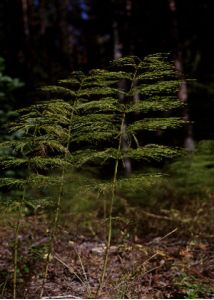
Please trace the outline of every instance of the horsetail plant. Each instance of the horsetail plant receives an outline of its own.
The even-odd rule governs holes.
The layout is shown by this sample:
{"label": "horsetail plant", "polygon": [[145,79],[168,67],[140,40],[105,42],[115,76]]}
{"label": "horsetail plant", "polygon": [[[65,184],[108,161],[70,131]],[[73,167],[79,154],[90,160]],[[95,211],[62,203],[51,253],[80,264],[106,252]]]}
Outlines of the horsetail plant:
{"label": "horsetail plant", "polygon": [[[72,138],[72,129],[73,119],[76,112],[76,107],[79,101],[79,96],[85,77],[85,75],[81,72],[73,72],[69,78],[64,80],[59,81],[59,86],[52,86],[44,87],[43,90],[52,100],[56,97],[64,98],[71,104],[71,109],[67,115],[62,114],[60,117],[64,119],[63,125],[67,128],[67,137],[65,143],[66,151],[64,154],[64,159],[67,161],[70,155],[69,148]],[[56,208],[54,216],[53,223],[50,230],[51,234],[50,233],[50,238],[44,273],[42,286],[40,293],[40,298],[42,298],[48,273],[48,269],[54,241],[55,236],[59,220],[59,217],[65,181],[65,175],[66,169],[63,165],[59,179],[59,192],[58,192]],[[56,111],[52,113],[55,114],[56,120],[58,117],[58,113],[57,115]]]}
{"label": "horsetail plant", "polygon": [[[19,110],[20,116],[16,122],[11,127],[11,131],[17,135],[21,135],[21,139],[14,140],[1,143],[0,147],[2,154],[1,167],[6,170],[10,170],[15,168],[21,169],[24,175],[18,174],[18,178],[5,177],[0,179],[0,187],[15,188],[21,191],[21,199],[16,201],[18,208],[18,214],[15,227],[14,256],[13,287],[13,298],[15,299],[17,295],[17,279],[18,257],[18,249],[20,225],[24,207],[31,201],[28,197],[31,189],[36,186],[37,189],[49,186],[52,184],[57,184],[57,178],[50,175],[50,168],[58,169],[64,166],[69,166],[69,162],[62,158],[62,153],[67,153],[67,148],[63,146],[63,141],[66,137],[65,131],[60,124],[59,120],[55,120],[52,116],[52,111],[56,110],[56,107],[64,116],[69,106],[68,104],[61,101],[52,101],[52,103],[45,103],[31,106],[30,108]],[[37,199],[38,203],[40,201],[44,203],[45,199]],[[8,156],[8,152],[10,152],[10,156]],[[36,202],[35,198],[32,202]],[[3,155],[5,153],[5,158]]]}
{"label": "horsetail plant", "polygon": [[[26,167],[28,171],[25,179],[15,180],[11,184],[11,178],[2,178],[0,182],[8,186],[12,184],[21,187],[23,191],[23,204],[25,201],[26,189],[37,181],[44,183],[48,185],[55,180],[55,185],[59,184],[59,190],[57,194],[56,207],[51,230],[47,256],[40,297],[44,296],[44,288],[48,273],[48,268],[59,218],[60,209],[65,181],[65,175],[67,168],[71,167],[77,171],[98,169],[102,178],[106,165],[112,169],[111,180],[104,180],[102,184],[97,184],[95,188],[101,190],[110,190],[110,195],[106,244],[103,265],[96,293],[98,297],[102,290],[107,271],[108,259],[112,236],[113,208],[119,188],[129,185],[149,184],[153,182],[153,177],[147,176],[140,170],[139,175],[131,174],[127,177],[122,176],[125,164],[127,160],[140,162],[142,168],[144,162],[159,161],[177,156],[178,150],[172,147],[158,143],[158,133],[184,126],[185,121],[180,118],[178,113],[182,103],[177,96],[179,85],[173,64],[169,61],[166,55],[160,54],[154,54],[146,57],[142,60],[137,57],[129,57],[121,58],[113,62],[107,70],[92,70],[87,76],[79,72],[75,72],[67,79],[60,81],[58,85],[42,88],[49,101],[44,103],[32,106],[22,112],[21,122],[14,125],[13,130],[22,132],[22,139],[7,143],[16,153],[16,157],[4,159],[1,164],[6,168],[17,167]],[[55,168],[59,170],[57,179],[51,176],[50,168]],[[16,296],[16,275],[14,275],[14,299]],[[42,171],[46,171],[46,176],[42,175]],[[16,235],[18,237],[19,225]],[[1,147],[5,146],[4,142]]]}
{"label": "horsetail plant", "polygon": [[[158,54],[145,57],[142,61],[137,57],[128,57],[119,59],[112,63],[110,70],[93,70],[84,82],[86,89],[82,91],[82,96],[87,97],[87,101],[78,104],[76,109],[79,113],[75,117],[74,124],[72,130],[72,143],[78,144],[78,149],[71,157],[73,160],[72,164],[79,167],[87,165],[99,165],[110,161],[114,161],[113,173],[111,184],[111,198],[109,208],[109,215],[106,246],[105,250],[103,267],[97,291],[98,297],[102,289],[107,269],[107,264],[112,235],[112,221],[113,205],[116,196],[117,186],[137,182],[146,182],[145,175],[133,176],[129,178],[120,178],[121,171],[127,158],[136,161],[159,161],[176,156],[178,151],[174,148],[155,143],[148,143],[146,139],[142,139],[146,132],[154,132],[174,129],[182,126],[186,123],[181,118],[177,117],[165,116],[183,106],[176,95],[179,85],[173,66],[164,55]],[[121,89],[120,80],[126,81],[125,88]],[[126,147],[123,147],[124,138],[126,141]],[[139,101],[136,102],[136,94]],[[152,178],[148,178],[149,183]]]}

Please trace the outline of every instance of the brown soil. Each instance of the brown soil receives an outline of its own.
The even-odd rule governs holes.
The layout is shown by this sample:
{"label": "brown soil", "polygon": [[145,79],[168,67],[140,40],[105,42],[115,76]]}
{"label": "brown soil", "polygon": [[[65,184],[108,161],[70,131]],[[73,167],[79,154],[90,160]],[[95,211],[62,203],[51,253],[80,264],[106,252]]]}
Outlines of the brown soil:
{"label": "brown soil", "polygon": [[[100,294],[96,295],[103,262],[104,244],[102,239],[85,235],[77,237],[68,226],[59,228],[60,233],[55,241],[54,251],[51,260],[43,297],[52,298],[169,298],[214,298],[214,247],[212,238],[194,240],[190,238],[182,240],[175,232],[165,237],[158,236],[154,237],[147,235],[146,239],[136,237],[114,240],[111,247],[108,264],[108,269],[103,288]],[[25,217],[22,223],[19,239],[19,260],[17,297],[22,298],[39,298],[42,283],[48,239],[48,232],[46,223],[43,217]],[[11,227],[3,225],[0,234],[0,298],[12,298],[12,276],[13,272],[12,251],[14,236],[14,231]]]}

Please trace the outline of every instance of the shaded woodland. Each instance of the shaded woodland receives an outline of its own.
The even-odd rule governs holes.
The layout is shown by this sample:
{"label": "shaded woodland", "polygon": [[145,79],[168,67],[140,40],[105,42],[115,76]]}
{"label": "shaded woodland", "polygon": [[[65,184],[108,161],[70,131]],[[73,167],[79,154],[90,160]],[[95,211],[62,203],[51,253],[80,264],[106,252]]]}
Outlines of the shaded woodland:
{"label": "shaded woodland", "polygon": [[181,61],[183,71],[189,78],[198,79],[190,92],[189,103],[192,120],[197,120],[195,134],[196,139],[213,138],[212,105],[213,47],[212,38],[210,31],[213,26],[212,19],[213,5],[212,1],[171,1],[130,1],[105,1],[105,3],[98,1],[63,1],[56,2],[44,1],[14,1],[11,7],[10,1],[1,1],[1,33],[0,37],[1,45],[1,56],[5,58],[8,75],[22,79],[26,84],[26,90],[31,91],[39,85],[53,82],[67,75],[71,71],[79,68],[88,70],[96,67],[103,68],[109,61],[118,56],[135,55],[142,57],[148,54],[162,52],[170,52],[176,58]]}
{"label": "shaded woodland", "polygon": [[214,5],[212,0],[104,0],[13,0],[1,0],[0,5],[0,199],[0,298],[214,298],[213,202],[214,198],[214,123],[213,119],[214,101],[214,49],[212,36]]}

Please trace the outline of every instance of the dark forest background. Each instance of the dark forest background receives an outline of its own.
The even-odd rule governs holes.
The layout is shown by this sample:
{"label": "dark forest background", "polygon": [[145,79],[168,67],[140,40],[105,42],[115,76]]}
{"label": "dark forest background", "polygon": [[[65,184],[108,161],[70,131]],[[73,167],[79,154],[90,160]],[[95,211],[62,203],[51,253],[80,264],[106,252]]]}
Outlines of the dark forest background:
{"label": "dark forest background", "polygon": [[55,83],[58,79],[66,77],[73,70],[79,69],[86,70],[97,67],[102,68],[106,66],[109,61],[122,55],[137,55],[142,58],[148,54],[159,52],[170,52],[180,70],[184,73],[186,77],[195,79],[188,84],[188,89],[183,91],[184,100],[188,102],[188,118],[193,121],[193,131],[188,133],[196,140],[213,139],[214,135],[213,109],[214,105],[214,72],[213,39],[212,35],[214,4],[211,0],[121,0],[56,0],[52,1],[42,0],[1,0],[0,5],[0,56],[5,59],[6,72],[9,76],[18,78],[25,83],[24,87],[18,90],[11,109],[27,105],[35,101],[35,89],[39,86],[51,83]]}
{"label": "dark forest background", "polygon": [[[96,298],[102,290],[101,298],[167,298],[179,299],[214,298],[213,286],[214,178],[214,42],[213,34],[214,22],[214,0],[0,0],[0,221],[0,298],[42,298],[43,293],[46,298]],[[105,81],[100,72],[91,72],[84,84],[82,72],[71,73],[76,70],[86,73],[95,68],[104,69],[115,65],[108,62],[130,55],[137,56],[144,61],[146,56],[151,55],[142,70],[148,74],[156,56],[156,65],[150,75],[145,76],[147,98],[155,103],[148,95],[159,94],[159,82],[163,87],[161,98],[168,101],[174,81],[165,79],[161,69],[166,62],[172,62],[179,84],[178,97],[185,105],[159,108],[140,112],[135,106],[138,102],[137,88],[142,88],[133,78],[116,76],[120,69],[113,68],[116,81]],[[127,128],[144,118],[144,113],[150,125],[135,136],[133,149]],[[111,106],[102,110],[102,105],[106,102],[129,105],[129,98],[137,101],[130,108],[128,117],[117,108],[114,115]],[[170,108],[186,123],[183,127],[175,128],[168,117],[171,113]],[[58,80],[68,78],[69,93],[56,101],[57,90],[67,84]],[[163,143],[178,151],[176,158],[160,148]],[[118,94],[115,99],[107,95],[105,87],[114,87]],[[140,148],[142,161],[135,161],[133,156],[125,156],[126,148],[137,157]],[[93,104],[87,108],[75,106],[80,99],[80,104]],[[119,60],[124,71],[131,72],[122,65],[127,58]],[[121,118],[120,131],[113,131]],[[122,88],[127,84],[131,85],[130,91]],[[103,164],[96,164],[99,154]],[[108,128],[112,128],[113,134],[108,136]],[[155,139],[157,153],[152,147]],[[156,53],[168,53],[163,55],[152,55]],[[41,106],[32,105],[40,101]],[[167,68],[166,77],[171,74]],[[83,85],[83,92],[77,89]],[[87,163],[81,165],[81,159]],[[155,123],[160,114],[159,122]]]}

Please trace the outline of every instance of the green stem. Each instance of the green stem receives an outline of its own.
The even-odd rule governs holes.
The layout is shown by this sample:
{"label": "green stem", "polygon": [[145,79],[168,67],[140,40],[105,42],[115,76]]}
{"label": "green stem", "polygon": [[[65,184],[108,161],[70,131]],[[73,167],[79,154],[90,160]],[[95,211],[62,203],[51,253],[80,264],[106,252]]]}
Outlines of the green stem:
{"label": "green stem", "polygon": [[[65,174],[65,167],[63,167],[60,179],[60,185],[58,197],[57,201],[57,205],[52,228],[49,242],[48,246],[48,250],[45,267],[45,271],[44,272],[42,285],[40,293],[40,298],[42,298],[44,293],[45,284],[47,279],[49,266],[51,255],[53,248],[54,240],[59,220],[59,216],[61,205],[61,201],[63,193]],[[72,124],[75,108],[77,104],[77,96],[70,116],[70,124],[68,128],[68,138],[66,144],[66,150],[67,150],[64,157],[66,160],[68,154],[71,137]],[[80,87],[78,91],[80,91]]]}
{"label": "green stem", "polygon": [[63,192],[64,180],[65,169],[63,168],[60,182],[60,186],[59,193],[57,201],[57,205],[52,228],[50,238],[48,245],[48,250],[45,267],[45,271],[44,272],[42,285],[40,293],[40,298],[44,297],[43,296],[45,285],[47,278],[48,274],[48,270],[52,252],[54,240],[58,224],[60,208],[61,206],[61,200]]}
{"label": "green stem", "polygon": [[[27,182],[23,189],[22,198],[19,204],[19,208],[16,225],[15,228],[15,232],[14,251],[14,262],[13,260],[14,265],[13,282],[13,299],[16,299],[17,291],[17,276],[18,258],[18,250],[19,238],[20,226],[22,214],[22,210],[25,200],[26,188]],[[35,142],[35,138],[37,129],[37,126],[36,126],[33,133],[32,137],[33,143]],[[29,168],[29,163],[28,165],[28,170]],[[27,181],[28,183],[28,180]]]}
{"label": "green stem", "polygon": [[13,265],[14,263],[13,281],[13,299],[16,299],[17,291],[17,276],[18,258],[18,251],[19,239],[20,225],[22,214],[22,207],[24,202],[25,196],[25,189],[24,187],[23,191],[21,203],[19,203],[19,206],[17,220],[15,228],[15,233],[14,250],[14,258]]}
{"label": "green stem", "polygon": [[[13,281],[13,299],[16,299],[17,289],[17,270],[18,254],[18,244],[19,236],[20,222],[21,216],[19,212],[16,224],[15,231],[15,235],[14,252],[14,264]],[[19,210],[20,212],[20,207],[19,206]]]}
{"label": "green stem", "polygon": [[[109,220],[107,230],[107,239],[105,251],[104,255],[104,259],[103,266],[99,283],[96,294],[97,298],[99,296],[104,284],[105,276],[107,271],[107,267],[109,254],[111,244],[112,236],[112,218],[113,206],[115,198],[117,181],[118,168],[119,162],[119,158],[117,158],[116,162],[115,163],[114,174],[112,182],[112,194],[110,203],[109,214]],[[118,157],[121,152],[122,140],[122,134],[123,128],[125,121],[125,111],[122,116],[122,118],[120,130],[120,135],[118,147]]]}
{"label": "green stem", "polygon": [[[104,261],[100,279],[98,287],[96,293],[96,295],[98,298],[102,290],[107,270],[107,268],[109,253],[111,244],[112,236],[112,216],[113,206],[115,198],[117,181],[118,168],[119,162],[119,158],[116,159],[113,179],[112,186],[112,194],[109,211],[109,216],[108,229],[107,227],[108,232],[106,246],[104,256]],[[118,157],[121,152],[122,144],[123,132],[125,124],[126,112],[123,112],[121,121],[120,132],[120,136],[118,146]],[[133,88],[135,79],[138,71],[137,67],[134,73],[133,78],[131,85],[130,90]]]}

